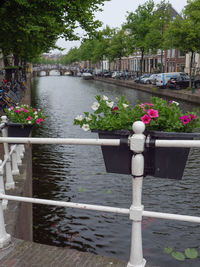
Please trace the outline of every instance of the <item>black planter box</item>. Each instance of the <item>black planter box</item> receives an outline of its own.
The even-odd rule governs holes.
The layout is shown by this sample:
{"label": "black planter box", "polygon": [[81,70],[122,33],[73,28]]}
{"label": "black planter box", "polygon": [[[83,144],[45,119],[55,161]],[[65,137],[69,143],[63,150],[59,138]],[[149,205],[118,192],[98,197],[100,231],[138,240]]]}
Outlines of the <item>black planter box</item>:
{"label": "black planter box", "polygon": [[7,124],[8,130],[8,137],[29,137],[30,134],[33,126],[28,124],[24,124],[8,122]]}
{"label": "black planter box", "polygon": [[[150,175],[151,176],[162,178],[176,179],[179,180],[182,178],[184,170],[187,160],[190,149],[188,148],[160,148],[146,147],[144,153],[144,176]],[[132,132],[123,130],[123,131],[118,130],[116,131],[94,131],[99,133],[99,138],[104,139],[120,139],[122,144],[118,147],[114,146],[101,146],[106,169],[107,172],[112,173],[127,174],[131,174],[131,164],[133,153],[130,149],[128,145],[128,137]],[[150,135],[151,139],[176,140],[190,140],[199,135],[198,133],[176,133],[153,131],[145,132],[145,136]]]}

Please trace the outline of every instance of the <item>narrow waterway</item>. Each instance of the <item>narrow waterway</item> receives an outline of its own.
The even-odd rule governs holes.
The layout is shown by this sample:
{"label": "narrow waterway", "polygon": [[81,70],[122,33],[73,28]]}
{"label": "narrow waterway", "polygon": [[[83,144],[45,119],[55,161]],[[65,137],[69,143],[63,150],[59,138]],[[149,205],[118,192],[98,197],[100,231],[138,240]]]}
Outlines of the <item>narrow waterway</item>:
{"label": "narrow waterway", "polygon": [[[111,174],[106,174],[100,147],[86,146],[44,145],[33,145],[33,193],[34,197],[57,200],[129,208],[132,200],[131,176],[127,175]],[[33,212],[34,241],[46,244],[68,247],[99,254],[115,257],[128,261],[130,250],[131,223],[128,216],[107,213],[39,205],[34,205]],[[35,129],[33,133],[33,137],[58,137],[97,138],[95,133],[85,132],[77,126],[73,126],[73,120],[76,115],[81,114],[85,111],[89,111],[94,100],[94,96],[98,94],[105,95],[114,100],[118,96],[125,95],[131,104],[135,104],[138,98],[146,103],[152,95],[138,91],[96,81],[88,81],[73,77],[62,76],[36,77],[32,82],[32,105],[41,108],[47,117],[42,127]],[[192,215],[200,215],[200,156],[199,149],[192,149],[190,154],[183,180],[179,181],[149,177],[144,178],[143,193],[143,202],[145,210]],[[144,257],[148,263],[157,266],[185,266],[200,267],[199,258],[194,260],[177,261],[170,256],[162,252],[165,247],[171,247],[176,251],[184,252],[187,247],[196,248],[200,255],[200,226],[196,224],[149,218],[145,217],[142,222]],[[184,103],[180,103],[185,110],[190,110],[196,106]]]}

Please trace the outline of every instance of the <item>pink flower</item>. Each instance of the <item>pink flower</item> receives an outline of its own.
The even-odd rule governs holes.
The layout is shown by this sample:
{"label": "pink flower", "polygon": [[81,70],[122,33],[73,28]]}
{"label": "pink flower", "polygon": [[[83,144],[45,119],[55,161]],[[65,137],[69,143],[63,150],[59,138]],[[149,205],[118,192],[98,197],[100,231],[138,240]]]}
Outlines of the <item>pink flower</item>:
{"label": "pink flower", "polygon": [[26,109],[23,111],[26,113],[29,111]]}
{"label": "pink flower", "polygon": [[40,122],[44,121],[42,120],[44,119],[40,118],[36,120],[36,122],[39,126]]}
{"label": "pink flower", "polygon": [[27,117],[26,121],[27,120],[31,120],[31,116]]}
{"label": "pink flower", "polygon": [[158,112],[158,111],[153,109],[149,109],[147,112],[150,118],[154,118],[159,117]]}
{"label": "pink flower", "polygon": [[150,107],[154,105],[150,103],[141,103],[143,104],[139,105],[143,110],[144,111],[146,111],[145,106],[149,106]]}
{"label": "pink flower", "polygon": [[20,111],[23,111],[24,109],[25,108],[20,108]]}
{"label": "pink flower", "polygon": [[38,110],[34,108],[33,109],[34,112]]}
{"label": "pink flower", "polygon": [[194,114],[189,114],[191,120],[198,118],[196,117],[198,116],[192,115]]}
{"label": "pink flower", "polygon": [[178,118],[181,119],[183,124],[184,124],[184,125],[189,123],[191,120],[189,116],[185,115],[186,116],[182,116]]}
{"label": "pink flower", "polygon": [[154,105],[151,103],[144,103],[142,104],[146,106],[147,104],[149,107]]}
{"label": "pink flower", "polygon": [[11,105],[10,110],[13,110],[13,106],[12,107]]}
{"label": "pink flower", "polygon": [[140,107],[144,110],[142,111],[145,111],[144,104],[142,104],[138,106]]}
{"label": "pink flower", "polygon": [[142,117],[141,118],[142,122],[146,124],[150,124],[149,123],[151,120],[151,118],[146,114]]}
{"label": "pink flower", "polygon": [[14,110],[15,113],[20,113],[20,110]]}
{"label": "pink flower", "polygon": [[112,110],[112,111],[119,110],[119,109],[116,105]]}

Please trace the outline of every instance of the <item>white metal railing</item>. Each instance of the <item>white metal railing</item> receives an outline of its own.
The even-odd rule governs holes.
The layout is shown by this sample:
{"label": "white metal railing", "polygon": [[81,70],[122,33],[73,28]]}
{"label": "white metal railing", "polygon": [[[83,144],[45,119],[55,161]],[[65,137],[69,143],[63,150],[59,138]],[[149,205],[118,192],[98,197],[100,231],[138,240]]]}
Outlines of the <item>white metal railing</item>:
{"label": "white metal railing", "polygon": [[[3,201],[11,200],[48,205],[60,206],[74,208],[85,209],[123,214],[128,214],[132,222],[132,231],[131,240],[130,259],[126,267],[144,267],[147,261],[143,258],[142,239],[142,230],[141,225],[143,216],[153,217],[173,220],[200,223],[200,217],[175,214],[164,213],[148,211],[145,211],[142,202],[142,189],[144,170],[144,158],[143,153],[145,146],[145,142],[148,146],[148,141],[143,133],[145,129],[145,125],[141,122],[135,122],[133,125],[134,134],[129,137],[129,144],[130,148],[133,152],[132,163],[132,204],[129,209],[96,205],[90,205],[82,203],[77,203],[49,200],[6,195],[3,184],[4,167],[7,166],[6,171],[6,177],[7,189],[13,188],[14,184],[8,176],[12,176],[11,167],[11,156],[14,152],[18,151],[15,155],[17,156],[12,158],[12,166],[18,164],[16,159],[18,154],[21,157],[23,153],[22,145],[16,145],[12,146],[11,151],[8,150],[8,143],[23,144],[21,143],[38,144],[53,144],[88,145],[95,145],[99,146],[103,145],[110,146],[120,146],[120,139],[93,139],[59,138],[10,138],[6,137],[6,131],[3,127],[3,137],[0,137],[0,143],[4,143],[5,155],[4,161],[0,166],[0,249],[10,242],[10,235],[6,233],[3,212]],[[177,141],[179,140],[155,140],[155,147],[200,147],[200,140],[195,140],[191,141],[185,140]],[[14,165],[13,161],[17,162]]]}

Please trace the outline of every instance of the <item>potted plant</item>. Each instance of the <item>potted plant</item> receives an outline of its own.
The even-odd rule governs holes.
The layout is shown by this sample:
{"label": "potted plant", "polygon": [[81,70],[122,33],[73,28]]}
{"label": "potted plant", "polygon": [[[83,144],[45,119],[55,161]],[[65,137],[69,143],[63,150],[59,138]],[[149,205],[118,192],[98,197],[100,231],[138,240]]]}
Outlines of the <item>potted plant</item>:
{"label": "potted plant", "polygon": [[[119,147],[109,146],[102,146],[102,150],[107,172],[121,173],[126,174],[131,174],[131,164],[132,152],[127,145],[129,135],[133,134],[132,129],[133,122],[138,121],[142,121],[146,127],[145,135],[150,137],[152,139],[183,139],[181,140],[192,139],[199,134],[193,132],[195,129],[200,127],[200,118],[197,111],[184,113],[180,108],[178,103],[174,101],[169,102],[157,97],[152,97],[150,103],[139,103],[133,107],[131,107],[123,95],[120,99],[116,98],[116,103],[110,100],[105,96],[96,95],[96,102],[92,104],[93,113],[85,112],[84,115],[78,115],[74,120],[74,125],[79,125],[85,131],[91,130],[92,131],[98,132],[100,138],[110,138],[121,139],[121,144]],[[164,148],[146,147],[144,152],[145,162],[144,175],[150,175],[162,178],[181,179],[182,177],[189,152],[189,148]]]}
{"label": "potted plant", "polygon": [[30,134],[31,130],[34,125],[39,126],[43,122],[45,117],[40,109],[36,109],[28,105],[23,104],[16,106],[12,106],[9,108],[5,109],[5,114],[7,115],[8,119],[7,128],[8,126],[8,137],[28,137]]}

